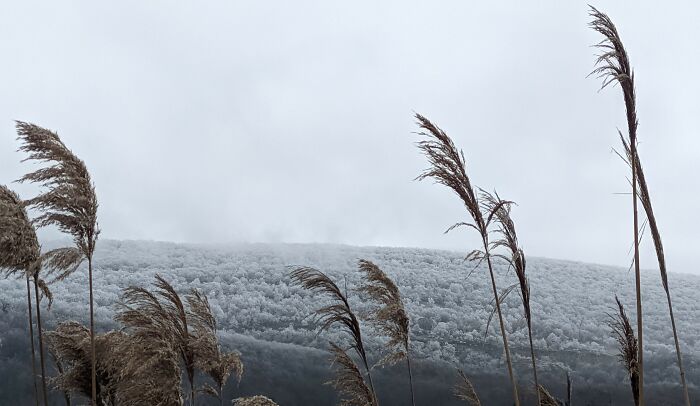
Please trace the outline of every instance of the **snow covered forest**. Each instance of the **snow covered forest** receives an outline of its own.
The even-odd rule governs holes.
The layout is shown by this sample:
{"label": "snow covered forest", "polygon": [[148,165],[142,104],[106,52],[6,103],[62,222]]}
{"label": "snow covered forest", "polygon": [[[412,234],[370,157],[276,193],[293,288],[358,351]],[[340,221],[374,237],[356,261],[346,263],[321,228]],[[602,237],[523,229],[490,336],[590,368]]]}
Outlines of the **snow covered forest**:
{"label": "snow covered forest", "polygon": [[[613,176],[625,180],[625,212],[595,202],[607,188],[581,190],[579,195],[562,194],[585,180],[596,186],[610,174],[595,161],[568,161],[573,154],[584,158],[590,130],[581,125],[594,115],[572,104],[581,116],[561,121],[580,130],[561,152],[548,148],[551,139],[530,140],[534,131],[517,128],[510,141],[495,144],[477,127],[459,130],[479,139],[466,149],[430,118],[414,111],[413,143],[425,165],[405,172],[393,164],[405,158],[394,148],[374,151],[382,164],[357,173],[366,163],[349,159],[380,146],[378,126],[356,149],[329,142],[326,148],[342,154],[325,156],[317,141],[326,133],[303,119],[305,139],[286,132],[287,119],[244,111],[222,114],[239,120],[232,126],[217,123],[216,137],[229,137],[232,127],[239,137],[208,148],[251,154],[252,166],[232,155],[208,155],[205,138],[181,136],[194,142],[176,154],[168,142],[153,141],[155,154],[142,149],[142,170],[165,176],[119,186],[104,179],[139,177],[134,151],[121,155],[100,138],[90,137],[93,153],[83,144],[76,154],[57,132],[28,121],[15,120],[20,168],[9,168],[0,185],[0,405],[42,405],[150,406],[267,406],[532,405],[693,405],[700,396],[700,275],[667,272],[697,272],[692,242],[679,199],[655,173],[665,162],[652,155],[648,178],[638,151],[636,84],[630,57],[610,16],[589,5],[587,26],[599,37],[591,73],[602,88],[618,87],[623,97],[626,126],[617,130],[619,144],[610,153],[626,170]],[[428,199],[382,225],[374,222],[421,193],[386,186],[410,180],[431,182],[450,193],[455,213]],[[533,253],[611,263],[601,251],[620,252],[621,241],[632,241],[625,268],[530,256],[524,251],[535,226]],[[431,233],[438,211],[457,221],[445,233],[460,229],[472,237],[455,245],[433,244]],[[271,122],[276,117],[282,127],[268,133],[293,141],[287,146],[245,131],[246,119]],[[441,103],[415,107],[432,111],[443,105],[460,105],[457,115],[473,112],[466,120],[489,126],[495,121],[434,92]],[[542,162],[537,175],[561,180],[532,183],[533,174],[522,170],[545,154],[562,160]],[[332,209],[315,219],[278,208],[298,198],[304,213]],[[524,120],[503,108],[501,95],[495,104],[498,120],[519,123]],[[461,251],[375,246],[331,245],[326,242],[455,248]],[[524,93],[501,80],[504,76],[495,68],[492,83],[502,83],[518,102]],[[326,181],[311,178],[330,164],[343,167]],[[397,169],[387,183],[363,184],[379,172]],[[487,70],[496,65],[491,54],[467,52],[470,61],[488,61]],[[155,210],[167,212],[161,219],[139,205],[157,194]],[[313,58],[288,50],[309,77],[316,75],[305,68]],[[406,50],[423,58],[428,48],[408,40]],[[274,92],[260,103],[266,106],[285,93],[263,80]],[[512,209],[525,200],[543,217]],[[482,103],[473,83],[459,91]],[[288,162],[308,161],[314,165],[290,172]],[[360,221],[370,224],[355,239],[348,236]],[[600,221],[583,233],[578,225],[598,216]],[[252,58],[254,70],[279,65]],[[283,224],[266,225],[257,222],[251,212]],[[565,220],[567,224],[554,233],[545,223]],[[668,212],[686,224],[666,227]],[[661,190],[662,204],[654,207],[651,191]],[[291,92],[288,102],[304,108],[302,98]],[[418,218],[426,224],[412,230],[402,226]],[[129,149],[147,144],[145,137],[134,137]],[[372,117],[354,112],[355,120],[375,124]],[[489,51],[522,59],[487,43]],[[650,136],[675,131],[651,127]],[[153,160],[158,154],[171,159],[167,165]],[[429,100],[418,91],[409,102]],[[577,167],[567,175],[558,173],[562,166]],[[364,210],[354,210],[358,200],[369,202]],[[515,136],[526,141],[527,149],[512,142]],[[677,266],[676,255],[685,253],[684,266]],[[90,133],[85,124],[68,131]],[[177,92],[184,103],[199,100]],[[522,245],[515,222],[525,230]],[[562,125],[552,125],[560,142]],[[347,107],[355,103],[333,93]],[[156,133],[179,138],[162,127]],[[337,83],[344,77],[328,67]],[[217,216],[222,211],[235,212],[235,217]],[[380,228],[390,230],[382,237],[374,236]],[[482,79],[477,70],[464,76]],[[329,114],[334,129],[341,121]],[[67,111],[91,114],[67,105]],[[158,107],[168,94],[158,93]],[[354,195],[350,203],[340,188]],[[391,235],[414,235],[405,241]],[[344,219],[343,228],[330,219]],[[434,74],[444,75],[428,61]],[[679,163],[673,173],[686,172]],[[163,121],[173,121],[173,109]],[[191,212],[208,216],[187,218]],[[105,162],[107,150],[115,160]]]}
{"label": "snow covered forest", "polygon": [[[350,301],[360,314],[368,309],[360,294],[352,290],[360,280],[356,262],[360,259],[372,260],[394,279],[402,293],[411,322],[412,350],[417,361],[417,399],[442,399],[443,404],[460,404],[450,396],[457,366],[472,376],[485,404],[507,402],[509,393],[492,382],[507,384],[496,323],[486,335],[485,326],[492,308],[485,265],[468,275],[474,264],[464,261],[464,253],[408,248],[357,247],[333,245],[271,245],[203,246],[155,242],[103,240],[98,246],[95,262],[96,323],[100,331],[119,327],[112,319],[123,288],[132,285],[148,287],[160,273],[181,293],[196,287],[208,296],[218,321],[224,348],[240,351],[247,370],[239,386],[229,385],[230,398],[263,392],[283,405],[326,404],[336,399],[332,388],[322,384],[331,377],[330,360],[324,350],[329,340],[342,342],[346,339],[337,329],[319,334],[310,313],[321,305],[311,293],[291,284],[289,273],[293,266],[309,265],[325,272],[347,290]],[[618,349],[606,321],[614,309],[614,294],[633,310],[634,297],[633,272],[619,268],[539,258],[529,258],[534,341],[544,382],[557,394],[563,394],[567,372],[572,374],[574,397],[582,404],[625,404],[629,399],[625,371],[616,358]],[[23,280],[0,279],[0,364],[0,404],[13,404],[10,400],[31,399],[32,387],[26,360],[29,355],[26,336],[26,293]],[[648,399],[677,399],[677,373],[667,312],[657,270],[643,273]],[[700,382],[700,325],[692,321],[700,318],[700,277],[684,274],[670,274],[670,284],[675,293],[675,311],[690,382]],[[84,292],[87,268],[83,267],[63,282],[53,286],[54,304],[45,318],[48,330],[63,320],[77,320],[87,324],[88,304]],[[527,333],[519,298],[514,292],[503,305],[517,375],[524,381],[529,378]],[[393,366],[380,371],[379,380],[395,384],[382,386],[389,404],[402,404],[405,370]],[[503,263],[496,262],[498,285],[506,287],[516,279]],[[382,351],[382,343],[372,334],[366,334],[365,340],[375,362]],[[62,244],[55,242],[45,244],[46,250]]]}

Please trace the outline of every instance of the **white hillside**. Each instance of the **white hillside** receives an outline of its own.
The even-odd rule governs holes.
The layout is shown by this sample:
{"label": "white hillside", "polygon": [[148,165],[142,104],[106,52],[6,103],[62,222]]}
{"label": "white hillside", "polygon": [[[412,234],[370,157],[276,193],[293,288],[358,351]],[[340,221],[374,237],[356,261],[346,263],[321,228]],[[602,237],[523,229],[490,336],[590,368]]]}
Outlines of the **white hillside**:
{"label": "white hillside", "polygon": [[[493,326],[485,339],[485,327],[492,305],[492,297],[485,269],[477,269],[467,278],[474,264],[465,262],[461,253],[421,249],[362,247],[326,245],[278,245],[256,244],[221,247],[126,241],[101,241],[97,253],[95,281],[96,318],[104,327],[109,326],[121,289],[129,285],[148,285],[156,273],[163,275],[182,291],[195,287],[204,291],[212,302],[221,329],[262,340],[324,348],[333,331],[317,337],[310,313],[322,304],[302,288],[289,285],[289,266],[304,265],[316,267],[330,275],[341,286],[347,285],[352,304],[361,312],[365,307],[360,297],[352,291],[359,277],[355,262],[361,258],[372,260],[393,277],[403,293],[412,324],[413,347],[419,358],[441,359],[460,363],[467,369],[500,371],[500,343]],[[624,269],[588,264],[529,257],[528,268],[531,286],[535,344],[545,370],[555,374],[567,369],[594,381],[597,370],[618,371],[621,380],[624,372],[615,365],[616,348],[606,323],[615,295],[619,295],[632,318],[634,311],[633,274]],[[677,381],[672,340],[665,300],[657,272],[649,271],[643,275],[646,356],[649,379],[659,383]],[[670,274],[670,280],[682,349],[689,365],[691,382],[697,382],[697,363],[700,356],[700,325],[695,321],[700,319],[700,278],[683,274]],[[70,318],[87,319],[86,272],[81,270],[66,280],[52,286],[55,302],[47,323]],[[527,373],[526,331],[518,296],[514,291],[504,307],[510,338],[513,343],[517,367]],[[0,280],[1,299],[19,309],[26,301],[24,283],[14,280]],[[508,275],[503,264],[497,264],[499,289],[516,281],[514,275]],[[380,341],[367,333],[370,347],[377,351]]]}

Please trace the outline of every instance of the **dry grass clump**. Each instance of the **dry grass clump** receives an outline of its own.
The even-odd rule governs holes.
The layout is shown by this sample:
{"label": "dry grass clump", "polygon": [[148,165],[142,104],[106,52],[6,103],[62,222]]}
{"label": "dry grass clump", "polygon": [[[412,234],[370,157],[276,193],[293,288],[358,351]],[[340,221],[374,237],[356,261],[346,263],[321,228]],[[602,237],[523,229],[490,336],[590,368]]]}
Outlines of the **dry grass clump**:
{"label": "dry grass clump", "polygon": [[235,406],[279,406],[275,402],[268,398],[267,397],[258,395],[258,396],[234,399],[232,404]]}
{"label": "dry grass clump", "polygon": [[[180,381],[180,372],[177,353],[171,350],[156,339],[145,341],[136,336],[119,331],[113,331],[96,335],[96,392],[99,405],[141,405],[145,404],[168,406],[181,404]],[[47,332],[50,348],[61,368],[58,376],[52,379],[53,387],[66,393],[77,393],[91,398],[91,351],[89,330],[77,322],[66,322],[61,324],[53,331]]]}
{"label": "dry grass clump", "polygon": [[[180,364],[184,370],[189,384],[189,405],[195,405],[197,392],[209,394],[219,399],[220,404],[223,404],[223,388],[232,373],[239,382],[243,373],[243,365],[239,353],[223,353],[217,337],[217,324],[208,300],[205,295],[193,288],[184,301],[173,287],[161,275],[156,275],[155,288],[151,291],[145,288],[132,286],[124,290],[121,307],[115,318],[124,325],[134,346],[125,349],[129,359],[139,359],[139,363],[128,363],[124,375],[135,376],[150,369],[158,368],[177,372],[171,377],[176,377],[177,381],[161,385],[166,388],[177,388],[179,397],[180,379]],[[194,380],[197,369],[211,378],[215,386],[205,382],[199,389]],[[144,352],[140,354],[130,354],[138,348],[142,348]]]}
{"label": "dry grass clump", "polygon": [[195,354],[185,306],[179,295],[172,286],[161,275],[156,275],[156,279],[154,293],[142,287],[131,286],[125,289],[122,296],[122,310],[117,314],[116,319],[129,329],[144,338],[155,337],[159,340],[165,342],[174,352],[178,354],[183,364],[190,388],[190,404],[195,405]]}
{"label": "dry grass clump", "polygon": [[[322,307],[314,312],[323,331],[338,323],[351,339],[350,346],[362,362],[367,378],[362,373],[353,359],[338,344],[330,342],[330,352],[332,356],[332,365],[335,371],[335,378],[329,382],[341,395],[341,404],[347,406],[377,405],[378,401],[371,377],[371,368],[364,348],[359,320],[351,308],[346,296],[332,280],[322,272],[310,267],[300,267],[291,272],[291,277],[294,282],[309,290],[326,295],[332,299],[332,304]],[[367,320],[383,335],[389,338],[387,345],[388,354],[375,365],[392,365],[406,358],[409,375],[409,380],[412,404],[414,401],[413,386],[409,352],[409,321],[398,286],[379,267],[370,261],[362,259],[358,261],[359,270],[363,273],[363,281],[357,291],[365,294],[375,303],[375,307],[367,314]]]}
{"label": "dry grass clump", "polygon": [[[321,331],[328,329],[333,325],[338,324],[350,336],[351,342],[350,347],[360,359],[366,372],[369,390],[374,405],[378,403],[371,376],[371,370],[362,339],[360,324],[346,297],[337,285],[326,275],[321,271],[308,267],[300,267],[291,272],[291,278],[297,284],[308,290],[328,296],[334,302],[315,311]],[[361,379],[362,375],[349,356],[340,354],[337,349],[345,353],[341,348],[331,342],[331,352],[337,364],[341,366],[337,371],[338,375],[337,379],[331,383],[345,395],[347,402],[354,402],[354,399],[363,399],[367,396],[361,386],[356,382],[357,376],[352,372],[356,369]],[[348,406],[356,403],[347,403]],[[348,382],[343,381],[348,378]]]}
{"label": "dry grass clump", "polygon": [[6,276],[31,274],[40,257],[40,246],[32,223],[27,214],[25,204],[16,193],[5,186],[0,184],[0,253],[0,271]]}
{"label": "dry grass clump", "polygon": [[454,393],[455,397],[461,400],[464,400],[468,406],[481,406],[481,403],[473,386],[471,382],[468,378],[463,371],[458,369],[457,371],[459,376],[457,383],[454,388]]}
{"label": "dry grass clump", "polygon": [[631,324],[627,316],[623,305],[616,295],[615,300],[617,305],[614,314],[609,314],[609,320],[608,324],[612,330],[612,334],[618,343],[619,347],[619,352],[618,356],[620,361],[625,367],[627,371],[631,386],[635,404],[640,405],[640,379],[638,358],[638,344]]}
{"label": "dry grass clump", "polygon": [[511,382],[514,400],[516,406],[520,404],[517,387],[514,375],[508,342],[501,310],[499,296],[491,261],[491,245],[489,241],[489,233],[492,220],[502,205],[509,202],[503,202],[494,206],[489,203],[492,199],[490,195],[482,190],[477,194],[466,171],[466,166],[463,152],[458,151],[451,138],[442,130],[420,114],[415,114],[420,130],[419,135],[428,138],[417,143],[419,149],[428,159],[430,167],[418,176],[417,180],[432,179],[438,183],[446,186],[458,195],[464,206],[472,218],[472,222],[465,222],[457,223],[446,231],[462,226],[472,228],[478,232],[482,240],[482,250],[474,250],[466,258],[487,262],[500,329],[509,377]]}
{"label": "dry grass clump", "polygon": [[193,330],[191,343],[195,356],[195,364],[196,368],[208,375],[215,382],[216,388],[205,382],[200,390],[217,398],[223,406],[223,388],[233,372],[237,382],[241,380],[244,369],[240,354],[235,352],[229,353],[223,353],[217,337],[217,326],[208,299],[197,290],[193,289],[186,299],[189,306],[188,315]]}
{"label": "dry grass clump", "polygon": [[119,378],[115,383],[116,405],[153,405],[166,406],[183,404],[183,395],[180,388],[181,382],[181,370],[179,360],[179,355],[170,342],[165,341],[164,337],[152,336],[147,338],[139,334],[124,334],[112,351],[107,353],[105,364],[111,366]]}
{"label": "dry grass clump", "polygon": [[[77,322],[65,322],[58,325],[55,330],[46,332],[47,341],[50,351],[61,365],[63,372],[51,379],[52,386],[62,391],[79,393],[90,398],[92,393],[90,331]],[[106,374],[100,374],[97,383],[97,397],[101,404],[109,401],[108,389],[111,377]],[[97,336],[97,342],[106,338],[102,336]],[[103,354],[98,354],[101,360]]]}
{"label": "dry grass clump", "polygon": [[[96,393],[98,401],[104,405],[182,405],[181,375],[183,371],[188,375],[188,361],[192,366],[192,377],[197,370],[209,375],[217,387],[207,384],[195,390],[194,383],[190,380],[189,404],[194,405],[196,392],[213,394],[223,404],[222,390],[232,373],[239,382],[244,369],[239,354],[222,352],[216,334],[216,322],[206,296],[193,289],[187,297],[187,307],[170,284],[158,275],[153,293],[147,289],[133,286],[125,289],[119,311],[114,318],[125,326],[122,331],[114,331],[96,336]],[[48,333],[52,352],[61,368],[59,375],[52,382],[54,387],[67,393],[78,393],[89,397],[91,386],[91,360],[89,331],[79,323],[69,322],[58,326],[56,330]],[[187,339],[187,346],[182,345]]]}
{"label": "dry grass clump", "polygon": [[360,260],[358,264],[360,269],[364,274],[364,283],[357,289],[367,294],[378,306],[369,313],[368,319],[381,333],[389,338],[387,345],[389,352],[378,364],[383,365],[392,365],[406,358],[409,377],[409,383],[412,404],[415,405],[415,400],[409,350],[409,327],[410,321],[404,306],[400,291],[393,281],[376,265],[370,261]]}

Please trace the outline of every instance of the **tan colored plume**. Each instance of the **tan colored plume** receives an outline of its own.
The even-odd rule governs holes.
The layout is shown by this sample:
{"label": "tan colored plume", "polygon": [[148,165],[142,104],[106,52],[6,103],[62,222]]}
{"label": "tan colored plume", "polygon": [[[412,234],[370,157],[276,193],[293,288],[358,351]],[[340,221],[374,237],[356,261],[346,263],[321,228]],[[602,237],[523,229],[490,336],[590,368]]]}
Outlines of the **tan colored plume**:
{"label": "tan colored plume", "polygon": [[458,369],[457,371],[459,376],[457,383],[454,388],[454,393],[455,397],[461,400],[464,400],[468,406],[481,406],[481,403],[473,386],[471,382],[468,378],[463,371]]}
{"label": "tan colored plume", "polygon": [[619,346],[619,352],[618,356],[620,361],[624,366],[628,374],[633,394],[635,405],[640,405],[639,392],[639,375],[638,352],[638,343],[632,326],[627,316],[623,305],[617,296],[615,296],[616,306],[614,314],[608,314],[609,320],[608,324],[612,330],[612,334]]}
{"label": "tan colored plume", "polygon": [[330,351],[332,355],[332,363],[335,373],[335,378],[327,383],[331,385],[339,392],[341,399],[339,404],[342,406],[374,406],[377,404],[376,399],[371,389],[367,386],[359,369],[353,360],[344,350],[334,343],[330,342]]}
{"label": "tan colored plume", "polygon": [[[371,375],[371,370],[361,334],[360,324],[345,295],[335,283],[324,273],[316,269],[308,267],[300,267],[291,272],[291,278],[295,283],[312,292],[324,294],[332,300],[332,304],[322,307],[315,312],[321,331],[325,330],[337,324],[351,337],[351,347],[361,360],[366,372],[370,390],[376,403],[376,396]],[[332,349],[333,354],[337,352]],[[342,375],[348,377],[350,375]]]}
{"label": "tan colored plume", "polygon": [[243,398],[233,399],[233,406],[278,406],[278,404],[273,401],[265,396],[257,395],[257,396]]}

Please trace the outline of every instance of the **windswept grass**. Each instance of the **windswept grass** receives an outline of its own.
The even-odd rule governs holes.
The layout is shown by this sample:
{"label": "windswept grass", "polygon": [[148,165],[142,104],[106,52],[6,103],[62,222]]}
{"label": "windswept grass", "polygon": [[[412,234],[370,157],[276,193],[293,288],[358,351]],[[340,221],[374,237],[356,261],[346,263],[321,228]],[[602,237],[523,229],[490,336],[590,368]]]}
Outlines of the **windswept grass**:
{"label": "windswept grass", "polygon": [[624,366],[629,377],[635,404],[640,405],[640,372],[638,358],[638,343],[632,326],[627,316],[623,305],[616,295],[615,297],[616,305],[615,312],[609,315],[609,325],[612,331],[613,336],[617,342],[619,347],[619,352],[618,356],[620,361]]}
{"label": "windswept grass", "polygon": [[340,406],[373,406],[377,405],[377,400],[371,388],[367,386],[361,372],[355,362],[346,352],[346,351],[333,342],[330,342],[330,351],[332,355],[332,365],[335,372],[335,378],[327,383],[331,385],[337,390],[341,397]]}
{"label": "windswept grass", "polygon": [[[29,332],[32,361],[32,375],[35,391],[35,405],[39,405],[39,396],[36,378],[36,357],[35,352],[30,281],[30,277],[35,277],[38,264],[40,260],[40,248],[35,229],[27,214],[25,204],[16,193],[5,186],[0,184],[0,254],[0,272],[6,278],[12,276],[26,278]],[[44,403],[47,402],[46,380],[44,371],[42,367],[42,384]],[[39,305],[37,296],[37,310]],[[39,337],[41,343],[41,333]]]}
{"label": "windswept grass", "polygon": [[534,385],[538,400],[538,404],[542,403],[537,372],[536,360],[532,335],[532,318],[530,302],[530,287],[526,273],[526,259],[523,251],[519,244],[515,226],[510,214],[512,203],[501,200],[497,195],[488,197],[488,205],[491,211],[495,208],[495,217],[497,220],[497,233],[501,235],[501,239],[497,240],[492,243],[491,249],[495,251],[499,248],[506,248],[508,255],[497,255],[507,261],[517,276],[524,313],[527,324],[531,359],[534,378]]}
{"label": "windswept grass", "polygon": [[67,148],[56,133],[33,124],[17,121],[16,126],[19,139],[21,143],[19,150],[29,155],[25,160],[46,163],[50,165],[24,175],[19,181],[39,184],[46,191],[27,201],[28,206],[37,209],[41,214],[33,221],[40,227],[52,225],[73,237],[76,248],[64,248],[46,254],[46,263],[61,271],[59,278],[65,277],[75,270],[83,259],[87,259],[89,275],[90,335],[92,351],[92,405],[96,406],[96,368],[95,363],[93,277],[92,260],[99,232],[97,221],[97,209],[98,205],[94,186],[85,164]]}
{"label": "windswept grass", "polygon": [[454,388],[454,393],[455,397],[466,402],[467,406],[481,406],[480,400],[471,382],[462,370],[457,370],[459,376],[457,383]]}
{"label": "windswept grass", "polygon": [[477,192],[467,174],[465,160],[463,152],[458,150],[451,139],[446,133],[423,116],[415,114],[420,130],[419,135],[428,138],[417,143],[418,148],[427,157],[430,167],[418,176],[418,180],[430,179],[451,189],[460,199],[472,219],[472,222],[460,222],[450,227],[447,231],[463,226],[476,230],[480,234],[483,250],[474,250],[466,257],[470,259],[487,262],[506,360],[507,368],[512,387],[514,401],[516,406],[520,405],[517,386],[514,375],[509,346],[491,259],[490,228],[493,219],[500,207],[507,202],[495,205],[489,205],[490,195],[484,191]]}
{"label": "windswept grass", "polygon": [[[315,311],[321,332],[337,324],[350,336],[351,342],[350,346],[362,362],[367,376],[369,391],[374,405],[378,404],[375,389],[372,381],[370,364],[364,346],[359,321],[351,308],[346,296],[334,282],[321,271],[308,267],[300,267],[291,272],[292,281],[313,292],[322,294],[330,298],[334,302]],[[356,376],[350,373],[352,368],[349,362],[355,363],[351,358],[343,356],[337,351],[340,347],[331,342],[331,353],[340,367],[338,379],[353,379],[347,383],[339,382],[333,384],[345,394],[345,387],[359,390],[360,386],[355,382]],[[361,391],[350,393],[350,400],[361,395]]]}
{"label": "windswept grass", "polygon": [[195,357],[195,367],[210,377],[217,387],[205,383],[201,386],[200,391],[216,397],[223,406],[223,388],[232,373],[238,383],[242,379],[244,368],[240,355],[236,352],[224,353],[221,348],[217,335],[217,323],[207,298],[196,289],[192,289],[191,293],[185,297],[189,306],[188,315],[193,331],[191,342]]}
{"label": "windswept grass", "polygon": [[663,244],[661,238],[661,236],[653,209],[652,203],[638,151],[636,155],[636,160],[632,160],[632,151],[629,143],[620,133],[620,137],[625,153],[625,160],[630,166],[632,161],[636,162],[636,168],[639,199],[646,214],[648,227],[651,233],[657,258],[663,288],[666,295],[675,347],[677,362],[679,369],[684,399],[686,406],[690,406],[690,400],[686,381],[686,377],[674,315],[670,290],[668,283],[668,277]]}
{"label": "windswept grass", "polygon": [[638,346],[639,382],[639,404],[644,405],[644,382],[643,343],[643,323],[639,253],[638,191],[638,182],[637,129],[638,125],[634,79],[634,75],[630,65],[628,56],[618,32],[611,19],[605,14],[591,6],[590,15],[593,19],[589,27],[601,34],[605,39],[596,45],[602,52],[597,58],[596,67],[592,73],[603,79],[602,89],[611,84],[619,84],[622,90],[625,104],[628,130],[628,139],[623,141],[629,148],[629,160],[632,176],[632,193],[634,264],[635,274]]}
{"label": "windswept grass", "polygon": [[172,350],[178,354],[183,364],[190,388],[190,405],[195,406],[195,350],[193,344],[194,342],[188,319],[188,313],[184,303],[173,287],[161,275],[156,275],[155,288],[153,292],[141,287],[128,287],[123,294],[123,310],[117,314],[116,319],[127,327],[146,336],[154,336],[159,340],[169,343]]}
{"label": "windswept grass", "polygon": [[409,377],[409,383],[412,405],[415,405],[415,397],[413,387],[413,377],[411,369],[409,346],[409,327],[410,321],[404,306],[400,291],[393,281],[376,265],[370,261],[360,260],[358,264],[360,271],[364,273],[363,278],[364,282],[358,290],[367,294],[379,306],[372,310],[369,316],[369,321],[384,335],[389,338],[387,345],[389,352],[378,364],[383,365],[392,365],[406,358]]}
{"label": "windswept grass", "polygon": [[258,395],[258,396],[249,397],[245,398],[239,398],[234,400],[233,403],[234,406],[279,406],[275,402],[268,398],[267,397]]}

